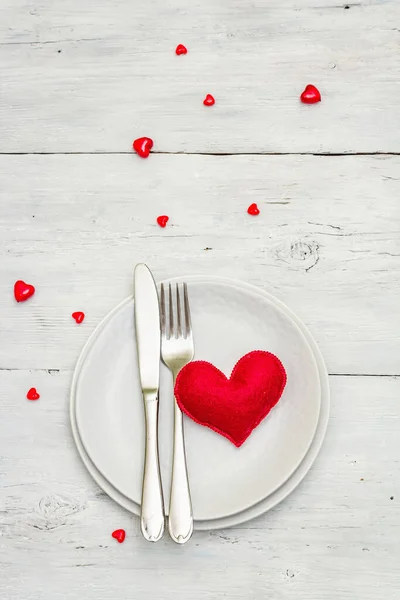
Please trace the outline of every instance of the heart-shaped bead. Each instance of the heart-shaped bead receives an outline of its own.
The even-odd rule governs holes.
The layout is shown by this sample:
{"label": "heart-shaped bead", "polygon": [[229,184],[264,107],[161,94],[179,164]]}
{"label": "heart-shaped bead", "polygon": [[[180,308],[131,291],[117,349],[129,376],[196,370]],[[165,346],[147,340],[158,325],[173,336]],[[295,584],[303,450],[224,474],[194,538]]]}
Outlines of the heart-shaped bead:
{"label": "heart-shaped bead", "polygon": [[208,427],[225,437],[238,447],[242,445],[252,432],[268,414],[280,399],[286,384],[287,376],[281,361],[273,354],[265,351],[253,351],[242,357],[235,366],[229,379],[216,367],[206,361],[192,361],[182,368],[176,379],[175,396],[180,409],[195,422]]}
{"label": "heart-shaped bead", "polygon": [[206,106],[211,106],[215,104],[215,100],[213,96],[211,94],[207,94],[204,100],[203,99],[203,104]]}
{"label": "heart-shaped bead", "polygon": [[32,296],[35,292],[35,286],[28,284],[21,280],[17,280],[14,285],[14,295],[17,302],[21,302],[25,301]]}
{"label": "heart-shaped bead", "polygon": [[78,324],[82,323],[85,317],[85,315],[83,312],[79,311],[72,313],[72,317]]}
{"label": "heart-shaped bead", "polygon": [[40,396],[36,389],[37,388],[31,388],[27,393],[27,399],[32,401],[37,400],[41,397]]}
{"label": "heart-shaped bead", "polygon": [[112,537],[118,541],[120,543],[124,542],[126,535],[126,533],[124,529],[117,529],[112,533]]}
{"label": "heart-shaped bead", "polygon": [[187,48],[182,44],[178,44],[175,51],[177,55],[180,55],[187,54]]}
{"label": "heart-shaped bead", "polygon": [[157,218],[157,222],[160,227],[164,228],[166,225],[169,219],[169,217],[165,215],[163,215],[158,217]]}
{"label": "heart-shaped bead", "polygon": [[252,203],[248,208],[247,211],[249,215],[257,216],[260,212],[256,203]]}
{"label": "heart-shaped bead", "polygon": [[137,154],[143,158],[147,158],[149,155],[154,143],[152,139],[148,137],[142,137],[135,140],[134,140],[133,144],[133,148]]}
{"label": "heart-shaped bead", "polygon": [[313,104],[321,101],[321,95],[318,89],[313,85],[310,84],[306,86],[300,97],[301,101],[304,103],[309,104]]}

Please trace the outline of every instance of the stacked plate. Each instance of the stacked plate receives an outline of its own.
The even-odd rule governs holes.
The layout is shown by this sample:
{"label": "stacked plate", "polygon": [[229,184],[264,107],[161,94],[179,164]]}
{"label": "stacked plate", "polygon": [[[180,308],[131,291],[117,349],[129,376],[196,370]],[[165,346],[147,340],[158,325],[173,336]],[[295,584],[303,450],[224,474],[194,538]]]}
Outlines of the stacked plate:
{"label": "stacked plate", "polygon": [[[277,504],[293,491],[309,470],[319,451],[325,434],[329,413],[329,392],[327,371],[317,345],[301,321],[278,300],[258,288],[232,280],[210,277],[185,277],[189,291],[196,360],[207,360],[228,375],[239,358],[252,350],[265,350],[274,353],[284,364],[288,378],[284,393],[278,404],[239,449],[212,431],[185,418],[185,442],[196,530],[216,529],[235,525],[260,515]],[[130,297],[113,310],[92,334],[78,361],[72,383],[70,411],[73,435],[81,458],[95,481],[114,501],[139,516],[144,452],[144,410],[138,372],[134,325],[134,301]],[[168,507],[172,454],[173,410],[173,386],[170,372],[162,365],[160,373],[159,451],[166,507]]]}

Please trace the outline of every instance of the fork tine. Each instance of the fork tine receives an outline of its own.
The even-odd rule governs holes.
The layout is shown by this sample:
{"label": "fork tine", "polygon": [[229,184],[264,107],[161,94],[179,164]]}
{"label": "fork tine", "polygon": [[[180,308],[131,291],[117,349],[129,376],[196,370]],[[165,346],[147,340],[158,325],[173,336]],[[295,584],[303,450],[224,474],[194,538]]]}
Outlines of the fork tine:
{"label": "fork tine", "polygon": [[181,303],[180,301],[179,286],[177,282],[176,287],[176,295],[177,315],[177,328],[176,335],[177,339],[182,337],[181,316]]}
{"label": "fork tine", "polygon": [[169,332],[168,339],[172,338],[174,335],[174,314],[172,298],[172,290],[170,282],[169,285]]}
{"label": "fork tine", "polygon": [[161,319],[160,317],[161,330],[162,336],[166,336],[166,313],[165,298],[165,294],[164,285],[165,284],[161,283],[161,296],[160,300],[161,308]]}
{"label": "fork tine", "polygon": [[185,329],[186,327],[185,337],[187,337],[191,336],[192,331],[191,330],[191,325],[190,310],[188,297],[187,284],[185,283],[183,284],[184,292],[184,298],[185,320]]}

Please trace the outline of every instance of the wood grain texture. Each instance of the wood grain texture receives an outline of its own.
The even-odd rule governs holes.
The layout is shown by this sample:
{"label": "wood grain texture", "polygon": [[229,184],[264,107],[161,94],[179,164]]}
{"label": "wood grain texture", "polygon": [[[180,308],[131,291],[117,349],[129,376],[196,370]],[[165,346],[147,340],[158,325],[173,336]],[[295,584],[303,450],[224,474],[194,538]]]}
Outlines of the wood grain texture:
{"label": "wood grain texture", "polygon": [[[129,151],[134,138],[149,134],[155,141],[154,150],[159,152],[254,153],[277,152],[349,153],[362,152],[399,152],[400,98],[399,0],[363,0],[348,4],[334,0],[251,0],[194,0],[184,3],[180,0],[152,4],[117,0],[97,1],[63,0],[28,2],[24,0],[3,0],[0,7],[0,67],[2,74],[0,104],[1,133],[0,152],[80,152]],[[299,101],[299,96],[307,83],[318,85],[324,99],[318,106],[304,106]],[[214,108],[205,108],[201,102],[208,92],[217,98]],[[187,44],[189,55],[177,57],[173,51],[179,42]]]}
{"label": "wood grain texture", "polygon": [[[1,459],[0,518],[0,558],[2,598],[9,600],[109,600],[184,598],[269,598],[278,599],[301,598],[327,600],[339,597],[343,600],[397,600],[400,578],[397,566],[400,549],[400,464],[398,460],[398,437],[400,378],[375,377],[331,377],[332,395],[332,416],[325,444],[319,458],[304,482],[285,502],[259,519],[229,530],[195,534],[191,543],[182,550],[166,537],[156,546],[147,544],[141,537],[137,518],[123,511],[103,494],[86,472],[74,448],[68,422],[68,394],[71,372],[0,372],[0,451]],[[117,545],[110,532],[119,527],[126,528],[127,538],[123,545]],[[26,390],[33,384],[40,390],[41,398],[36,403],[25,400]]]}
{"label": "wood grain texture", "polygon": [[[144,161],[136,156],[4,156],[0,158],[0,254],[1,258],[0,321],[3,341],[0,347],[0,366],[7,368],[72,368],[87,336],[108,311],[132,292],[132,269],[138,261],[148,262],[158,280],[182,274],[212,274],[243,279],[270,291],[296,311],[317,337],[332,373],[400,374],[398,339],[400,276],[400,229],[399,225],[400,157],[253,157],[153,156]],[[13,282],[20,278],[37,285],[36,295],[26,304],[15,304],[12,295]],[[70,314],[81,309],[88,315],[82,326],[76,325]],[[171,218],[165,230],[155,224],[158,214],[168,214]],[[251,202],[258,202],[261,214],[251,218],[246,211]]]}

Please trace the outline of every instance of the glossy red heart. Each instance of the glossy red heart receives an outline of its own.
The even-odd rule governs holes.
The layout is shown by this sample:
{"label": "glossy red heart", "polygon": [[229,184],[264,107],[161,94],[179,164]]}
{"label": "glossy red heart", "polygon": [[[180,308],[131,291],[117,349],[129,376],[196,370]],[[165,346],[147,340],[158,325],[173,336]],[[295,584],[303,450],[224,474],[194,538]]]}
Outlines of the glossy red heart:
{"label": "glossy red heart", "polygon": [[179,372],[175,387],[175,396],[180,409],[195,422],[208,427],[225,437],[238,447],[242,445],[252,432],[268,414],[280,399],[286,384],[286,372],[281,362],[274,354],[263,351],[253,351],[242,357],[235,366],[229,379],[216,367],[206,361],[194,361],[188,364]]}
{"label": "glossy red heart", "polygon": [[31,388],[27,393],[27,399],[32,401],[37,400],[41,397],[40,396],[36,389],[37,388]]}
{"label": "glossy red heart", "polygon": [[21,280],[17,280],[14,285],[14,295],[17,302],[21,302],[25,301],[32,296],[35,292],[35,286],[28,284]]}
{"label": "glossy red heart", "polygon": [[321,95],[318,89],[313,85],[310,84],[306,86],[306,87],[302,93],[300,97],[300,98],[303,103],[312,104],[316,103],[321,101]]}
{"label": "glossy red heart", "polygon": [[182,44],[178,44],[175,51],[177,55],[180,55],[187,54],[187,48]]}
{"label": "glossy red heart", "polygon": [[254,203],[250,205],[247,210],[248,214],[255,216],[257,216],[260,212],[256,203]]}
{"label": "glossy red heart", "polygon": [[148,137],[142,137],[135,140],[134,140],[133,144],[133,148],[138,155],[146,159],[149,155],[154,143],[152,139]]}
{"label": "glossy red heart", "polygon": [[112,533],[112,537],[118,541],[120,543],[121,543],[125,540],[126,534],[125,530],[123,529],[117,529]]}
{"label": "glossy red heart", "polygon": [[158,217],[157,218],[157,222],[160,227],[164,228],[166,225],[169,219],[169,217],[165,215],[163,215]]}
{"label": "glossy red heart", "polygon": [[85,317],[85,315],[83,312],[79,311],[72,313],[72,317],[78,324],[82,323]]}
{"label": "glossy red heart", "polygon": [[207,94],[204,100],[203,99],[203,104],[206,106],[211,106],[215,104],[215,100],[213,96],[211,94]]}

